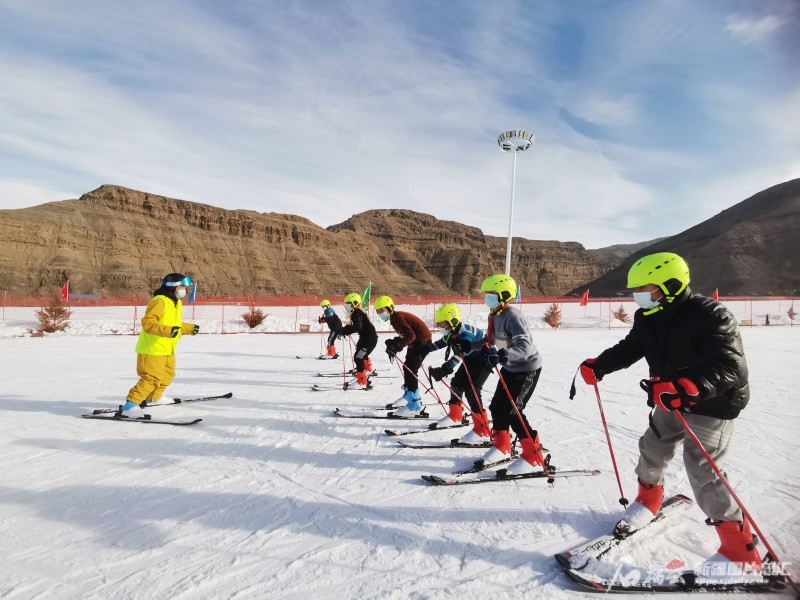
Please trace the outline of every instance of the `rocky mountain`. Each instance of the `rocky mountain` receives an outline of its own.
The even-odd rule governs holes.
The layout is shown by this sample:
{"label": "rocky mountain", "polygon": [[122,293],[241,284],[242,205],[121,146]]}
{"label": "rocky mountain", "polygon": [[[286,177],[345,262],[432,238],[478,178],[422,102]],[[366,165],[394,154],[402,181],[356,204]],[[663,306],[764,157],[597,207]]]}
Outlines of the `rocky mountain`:
{"label": "rocky mountain", "polygon": [[795,179],[764,190],[709,219],[679,234],[659,241],[635,252],[607,274],[572,291],[579,294],[588,287],[593,295],[607,295],[625,291],[627,272],[631,264],[641,256],[662,251],[676,252],[685,258],[690,268],[693,290],[709,295],[718,288],[720,295],[796,295],[800,289],[800,179]]}
{"label": "rocky mountain", "polygon": [[[72,293],[120,295],[148,295],[166,272],[184,272],[200,282],[202,296],[340,294],[361,289],[372,280],[374,292],[401,295],[424,294],[475,294],[486,274],[504,270],[506,239],[483,235],[479,229],[406,210],[369,210],[327,230],[295,215],[219,209],[209,205],[155,195],[106,184],[76,200],[66,200],[24,209],[0,211],[0,288],[13,293],[53,294],[68,277]],[[514,238],[512,271],[526,295],[560,295],[607,272],[617,264],[615,259],[574,242],[536,241]]]}

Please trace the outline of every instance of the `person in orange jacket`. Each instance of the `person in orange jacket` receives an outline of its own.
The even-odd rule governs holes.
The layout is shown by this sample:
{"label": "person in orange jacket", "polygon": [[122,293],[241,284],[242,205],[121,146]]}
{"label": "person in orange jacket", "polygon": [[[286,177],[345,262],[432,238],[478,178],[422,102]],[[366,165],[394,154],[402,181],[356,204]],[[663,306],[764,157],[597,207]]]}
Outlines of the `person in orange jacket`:
{"label": "person in orange jacket", "polygon": [[141,322],[142,327],[136,347],[137,359],[137,375],[141,378],[128,393],[125,405],[121,406],[118,413],[119,417],[140,418],[144,416],[143,406],[164,399],[163,393],[173,380],[175,373],[175,350],[182,334],[195,335],[199,332],[199,325],[182,322],[182,300],[192,283],[190,278],[178,273],[171,273],[165,277],[148,304]]}

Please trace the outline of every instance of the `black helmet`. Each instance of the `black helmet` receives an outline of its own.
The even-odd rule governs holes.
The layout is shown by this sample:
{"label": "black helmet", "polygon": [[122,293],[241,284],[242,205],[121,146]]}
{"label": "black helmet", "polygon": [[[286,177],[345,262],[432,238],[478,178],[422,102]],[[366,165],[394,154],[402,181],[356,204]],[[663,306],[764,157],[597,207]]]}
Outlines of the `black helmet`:
{"label": "black helmet", "polygon": [[187,287],[192,285],[191,278],[182,274],[178,273],[172,273],[165,276],[162,282],[162,286],[167,287],[187,286]]}

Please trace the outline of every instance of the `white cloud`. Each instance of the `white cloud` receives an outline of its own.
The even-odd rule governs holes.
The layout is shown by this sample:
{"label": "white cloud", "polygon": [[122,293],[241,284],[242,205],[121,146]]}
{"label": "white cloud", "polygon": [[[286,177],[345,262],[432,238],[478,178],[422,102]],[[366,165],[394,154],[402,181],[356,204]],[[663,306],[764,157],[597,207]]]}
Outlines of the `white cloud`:
{"label": "white cloud", "polygon": [[758,18],[748,17],[732,17],[726,25],[725,30],[738,40],[745,44],[752,44],[757,43],[769,38],[773,34],[782,27],[784,23],[778,16],[770,14]]}
{"label": "white cloud", "polygon": [[[300,214],[325,227],[371,208],[409,208],[482,228],[489,235],[506,235],[511,159],[499,150],[494,139],[503,130],[529,127],[538,137],[533,149],[519,157],[515,236],[581,241],[588,248],[675,233],[697,222],[698,209],[686,203],[672,213],[665,208],[686,189],[732,180],[743,164],[727,164],[733,130],[746,129],[759,182],[774,162],[775,173],[791,172],[796,161],[788,155],[795,126],[781,127],[781,119],[797,122],[795,96],[779,100],[768,80],[752,87],[741,73],[716,60],[730,49],[708,25],[722,16],[692,2],[612,3],[611,10],[576,14],[555,4],[459,2],[457,10],[433,10],[430,4],[349,3],[272,5],[240,4],[223,13],[205,10],[198,3],[166,1],[125,5],[74,2],[68,12],[55,2],[22,3],[0,10],[0,77],[15,84],[0,87],[0,208],[25,195],[29,204],[77,196],[105,182],[224,207]],[[551,27],[567,19],[575,20],[586,41],[570,79],[553,77],[547,57],[560,49],[547,47]],[[677,87],[714,118],[676,112],[666,117],[652,98]],[[577,134],[561,121],[561,108],[603,129],[596,140]],[[674,127],[686,132],[686,143],[669,145],[659,134]],[[693,124],[703,125],[696,138],[715,140],[711,149],[695,147]],[[659,211],[658,232],[652,228],[654,210]],[[730,204],[744,197],[733,188]],[[3,37],[3,23],[17,34]]]}

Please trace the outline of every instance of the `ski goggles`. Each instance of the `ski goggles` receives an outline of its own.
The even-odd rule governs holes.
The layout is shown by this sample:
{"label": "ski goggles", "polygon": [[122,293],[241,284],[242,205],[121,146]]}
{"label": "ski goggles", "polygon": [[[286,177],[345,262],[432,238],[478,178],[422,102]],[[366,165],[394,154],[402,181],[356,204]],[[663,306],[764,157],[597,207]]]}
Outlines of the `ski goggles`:
{"label": "ski goggles", "polygon": [[192,280],[188,276],[177,282],[173,281],[163,282],[164,287],[173,287],[184,286],[188,287],[193,285]]}

